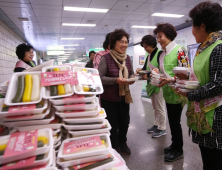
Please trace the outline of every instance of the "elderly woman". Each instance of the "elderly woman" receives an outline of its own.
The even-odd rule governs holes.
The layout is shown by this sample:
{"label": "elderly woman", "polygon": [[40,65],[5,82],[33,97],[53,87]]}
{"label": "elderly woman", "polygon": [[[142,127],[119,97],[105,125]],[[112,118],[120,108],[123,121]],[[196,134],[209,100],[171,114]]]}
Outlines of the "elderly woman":
{"label": "elderly woman", "polygon": [[112,127],[111,132],[111,137],[110,135],[112,145],[114,149],[119,150],[125,154],[131,154],[130,150],[126,143],[127,139],[127,134],[130,120],[129,109],[129,104],[133,102],[130,91],[129,85],[135,83],[133,82],[129,83],[125,80],[131,77],[130,76],[134,74],[130,58],[126,53],[128,45],[129,39],[129,34],[122,29],[117,29],[111,33],[110,38],[110,47],[111,51],[107,54],[102,57],[98,68],[101,78],[104,90],[104,93],[100,95],[101,101],[101,105],[105,110],[107,114],[107,118],[110,123]]}
{"label": "elderly woman", "polygon": [[33,59],[34,55],[33,50],[34,48],[30,45],[24,43],[19,45],[16,48],[16,55],[17,55],[19,60],[16,64],[14,71],[15,72],[21,72],[25,70],[29,69],[36,66],[35,60],[34,62]]}
{"label": "elderly woman", "polygon": [[[157,87],[162,87],[163,91],[163,95],[166,102],[168,117],[172,138],[171,137],[172,143],[170,146],[165,148],[164,151],[167,155],[164,157],[165,161],[169,161],[171,162],[183,158],[183,138],[181,125],[180,120],[181,120],[182,106],[180,101],[178,101],[179,97],[174,92],[168,85],[176,80],[177,78],[175,74],[171,71],[177,66],[188,66],[189,64],[186,50],[181,46],[175,43],[174,39],[177,35],[175,28],[171,24],[165,23],[157,24],[157,28],[154,30],[154,34],[157,35],[157,39],[162,48],[163,52],[159,59],[159,68],[162,73],[167,78],[162,78],[159,86]],[[181,76],[183,75],[177,75],[181,78],[187,78],[187,75]],[[159,69],[153,69],[157,71]]]}
{"label": "elderly woman", "polygon": [[222,7],[217,3],[212,3],[208,1],[199,4],[192,9],[189,14],[193,22],[192,31],[197,43],[201,43],[197,50],[193,63],[192,70],[190,76],[190,80],[200,81],[200,88],[190,93],[183,93],[178,91],[181,95],[186,96],[189,100],[187,113],[188,125],[192,133],[192,138],[193,142],[198,144],[201,152],[204,170],[218,170],[222,168],[222,108],[221,104],[222,94]]}
{"label": "elderly woman", "polygon": [[102,56],[110,52],[110,48],[109,39],[111,33],[108,33],[106,36],[105,41],[103,43],[103,49],[106,51],[101,51],[97,52],[94,58],[93,63],[94,68],[98,69],[98,66],[100,62]]}
{"label": "elderly woman", "polygon": [[[144,74],[144,79],[148,80],[146,89],[147,89],[147,96],[151,98],[152,104],[154,111],[155,119],[154,124],[151,128],[147,129],[147,133],[152,133],[152,137],[160,137],[164,135],[166,135],[166,121],[165,102],[163,96],[162,88],[159,88],[150,84],[150,79],[149,81],[148,78],[149,74]],[[148,56],[145,63],[143,68],[141,69],[137,69],[137,73],[142,70],[152,70],[159,67],[159,63],[158,63],[160,55],[161,55],[162,51],[157,48],[157,42],[155,37],[151,35],[147,35],[142,38],[142,40],[140,44],[149,55]]]}

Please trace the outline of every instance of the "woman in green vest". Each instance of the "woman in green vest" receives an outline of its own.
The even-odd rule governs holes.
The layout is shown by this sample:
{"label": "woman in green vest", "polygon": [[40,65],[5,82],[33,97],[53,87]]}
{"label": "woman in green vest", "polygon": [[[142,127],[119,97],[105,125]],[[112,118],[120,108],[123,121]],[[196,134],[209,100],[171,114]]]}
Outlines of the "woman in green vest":
{"label": "woman in green vest", "polygon": [[199,4],[190,11],[189,15],[193,22],[192,31],[197,43],[200,43],[193,61],[192,70],[190,74],[190,80],[200,81],[200,88],[190,93],[183,93],[178,90],[177,92],[188,98],[187,120],[188,125],[192,134],[192,141],[198,144],[201,152],[204,170],[222,170],[222,101],[222,33],[222,8],[219,3],[213,3],[208,1]]}
{"label": "woman in green vest", "polygon": [[[157,26],[153,33],[158,36],[157,37],[158,42],[161,46],[163,51],[159,59],[159,67],[162,74],[164,74],[165,78],[162,78],[159,86],[157,87],[162,87],[163,91],[163,95],[166,102],[169,123],[171,131],[172,139],[171,137],[172,143],[170,146],[165,148],[164,151],[167,155],[164,157],[165,161],[169,161],[171,162],[183,158],[183,138],[181,125],[180,123],[182,110],[182,106],[180,101],[178,101],[179,97],[174,93],[170,87],[170,84],[174,82],[177,78],[172,71],[176,66],[185,67],[189,67],[189,64],[186,50],[181,46],[177,44],[173,41],[177,35],[175,28],[171,24],[165,23],[160,23],[162,24],[157,24]],[[185,74],[184,78],[188,77]],[[153,69],[158,71],[158,69]]]}
{"label": "woman in green vest", "polygon": [[[154,126],[153,126],[147,130],[148,133],[152,133],[152,137],[159,137],[165,135],[166,135],[166,121],[165,102],[163,96],[162,88],[159,88],[150,84],[150,80],[148,80],[149,74],[145,74],[143,78],[148,81],[147,82],[147,96],[151,98],[152,104],[154,111],[155,117]],[[152,70],[159,67],[158,61],[162,51],[157,48],[157,42],[155,37],[151,35],[147,35],[142,38],[142,40],[140,44],[149,55],[148,56],[145,63],[143,68],[137,70],[137,73],[142,70]]]}

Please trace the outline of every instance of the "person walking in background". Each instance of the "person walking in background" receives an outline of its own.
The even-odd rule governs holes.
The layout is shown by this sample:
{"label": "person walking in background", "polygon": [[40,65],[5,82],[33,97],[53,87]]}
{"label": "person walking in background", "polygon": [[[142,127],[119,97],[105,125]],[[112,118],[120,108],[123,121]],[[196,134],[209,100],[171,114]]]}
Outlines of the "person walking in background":
{"label": "person walking in background", "polygon": [[94,68],[98,69],[99,64],[102,56],[110,52],[110,48],[109,37],[111,33],[108,33],[106,36],[105,41],[103,43],[103,49],[106,51],[101,51],[97,52],[94,58],[93,63]]}
{"label": "person walking in background", "polygon": [[[172,143],[170,146],[165,148],[164,151],[167,155],[164,157],[165,161],[175,161],[179,159],[183,158],[183,138],[181,125],[180,120],[181,122],[182,107],[181,102],[178,102],[179,96],[172,91],[172,89],[167,85],[176,81],[177,77],[175,75],[172,71],[175,67],[180,66],[184,66],[181,63],[181,58],[183,58],[183,63],[187,63],[186,65],[188,68],[189,64],[187,55],[187,51],[181,46],[175,43],[174,39],[177,35],[175,28],[171,24],[167,23],[159,23],[154,30],[154,34],[157,35],[157,39],[162,48],[163,52],[159,59],[159,65],[161,73],[167,78],[162,78],[159,86],[157,87],[162,87],[163,91],[163,95],[166,102],[168,117],[172,138],[171,137]],[[159,72],[158,68],[153,71]],[[187,79],[187,75],[183,77]]]}
{"label": "person walking in background", "polygon": [[36,66],[36,64],[34,60],[33,61],[34,53],[33,49],[35,49],[30,45],[29,45],[24,43],[19,45],[16,48],[16,55],[17,55],[19,60],[16,64],[15,69],[14,67],[14,72],[21,72],[29,69]]}
{"label": "person walking in background", "polygon": [[95,51],[90,51],[89,53],[89,57],[90,59],[87,63],[85,67],[90,68],[94,68],[93,65],[94,55],[95,57],[96,53]]}
{"label": "person walking in background", "polygon": [[[150,84],[150,80],[148,80],[150,73],[146,74],[145,73],[143,79],[147,80],[147,94],[151,99],[155,117],[154,124],[155,125],[148,129],[147,130],[148,133],[152,133],[152,137],[159,137],[165,135],[166,135],[166,121],[165,102],[163,96],[162,88],[159,88]],[[151,35],[147,35],[142,38],[142,40],[140,44],[149,55],[148,56],[142,69],[137,69],[137,73],[142,70],[152,70],[159,67],[159,63],[158,63],[160,55],[161,55],[162,51],[157,48],[157,42],[155,37]]]}
{"label": "person walking in background", "polygon": [[120,151],[127,155],[131,153],[130,149],[127,144],[127,134],[130,121],[130,114],[129,116],[130,105],[129,104],[133,102],[130,91],[129,86],[135,82],[128,82],[125,80],[134,75],[132,64],[130,58],[126,53],[129,41],[129,34],[124,31],[126,30],[121,29],[117,29],[111,33],[110,38],[110,46],[111,52],[103,56],[102,56],[98,69],[104,89],[104,93],[100,95],[101,101],[101,106],[106,110],[107,118],[112,127],[110,139],[111,139],[112,146],[115,150]]}
{"label": "person walking in background", "polygon": [[192,134],[192,141],[197,144],[198,144],[201,152],[204,170],[222,170],[222,108],[221,104],[222,94],[222,8],[219,3],[214,3],[207,1],[209,2],[203,2],[194,7],[190,12],[189,15],[192,20],[192,31],[197,43],[200,43],[193,61],[192,70],[190,76],[190,81],[199,81],[200,85],[200,88],[189,93],[183,93],[178,90],[178,93],[188,98],[188,109],[186,114],[188,119],[187,122]]}

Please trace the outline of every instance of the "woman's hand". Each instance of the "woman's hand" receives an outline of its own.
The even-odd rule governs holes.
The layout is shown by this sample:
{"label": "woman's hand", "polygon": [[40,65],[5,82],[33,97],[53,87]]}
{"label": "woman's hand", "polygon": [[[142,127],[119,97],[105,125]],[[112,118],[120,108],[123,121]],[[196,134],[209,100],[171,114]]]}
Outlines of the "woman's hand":
{"label": "woman's hand", "polygon": [[159,73],[159,69],[158,68],[154,68],[156,69],[151,70],[157,73]]}
{"label": "woman's hand", "polygon": [[142,80],[148,80],[149,79],[147,75],[148,74],[144,74],[142,78],[144,79]]}
{"label": "woman's hand", "polygon": [[142,69],[138,68],[136,71],[135,75],[137,75],[139,71],[142,71]]}
{"label": "woman's hand", "polygon": [[183,96],[187,97],[187,93],[181,92],[178,87],[176,90],[178,94],[182,95]]}
{"label": "woman's hand", "polygon": [[176,74],[176,75],[180,80],[184,80],[189,78],[190,77],[186,74],[180,73],[181,74]]}
{"label": "woman's hand", "polygon": [[161,87],[165,86],[165,85],[170,83],[171,81],[171,79],[165,78],[160,78],[160,82],[159,86],[156,87]]}
{"label": "woman's hand", "polygon": [[125,78],[117,78],[117,83],[120,85],[124,85],[128,84],[128,83]]}
{"label": "woman's hand", "polygon": [[131,85],[135,83],[135,81],[132,81],[128,82],[129,85]]}

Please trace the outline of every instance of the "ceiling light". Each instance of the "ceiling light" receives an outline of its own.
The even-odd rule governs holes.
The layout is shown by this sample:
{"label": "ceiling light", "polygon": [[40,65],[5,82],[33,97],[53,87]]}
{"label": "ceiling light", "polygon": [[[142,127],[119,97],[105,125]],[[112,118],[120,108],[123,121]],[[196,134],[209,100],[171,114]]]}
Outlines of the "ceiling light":
{"label": "ceiling light", "polygon": [[29,21],[29,19],[27,18],[22,17],[18,17],[19,20],[22,21]]}
{"label": "ceiling light", "polygon": [[86,38],[61,38],[61,40],[84,40]]}
{"label": "ceiling light", "polygon": [[79,44],[70,44],[68,45],[59,45],[62,46],[79,46]]}
{"label": "ceiling light", "polygon": [[70,56],[72,54],[63,54],[66,56]]}
{"label": "ceiling light", "polygon": [[184,15],[173,14],[161,13],[155,13],[151,15],[154,16],[158,16],[165,17],[169,17],[180,18],[184,16]]}
{"label": "ceiling light", "polygon": [[88,8],[74,7],[70,7],[66,6],[65,5],[64,10],[68,11],[72,11],[85,12],[99,12],[104,13],[108,12],[109,9],[104,9],[92,8]]}
{"label": "ceiling light", "polygon": [[62,55],[66,53],[63,51],[47,51],[47,55]]}
{"label": "ceiling light", "polygon": [[72,53],[74,52],[72,51],[66,51],[65,54]]}
{"label": "ceiling light", "polygon": [[81,24],[67,23],[62,23],[63,26],[76,26],[89,27],[94,27],[97,25],[95,24]]}
{"label": "ceiling light", "polygon": [[72,50],[76,50],[76,48],[72,48],[68,49],[64,49],[64,51]]}
{"label": "ceiling light", "polygon": [[154,29],[157,27],[155,26],[143,26],[135,25],[131,27],[134,28],[141,28]]}

